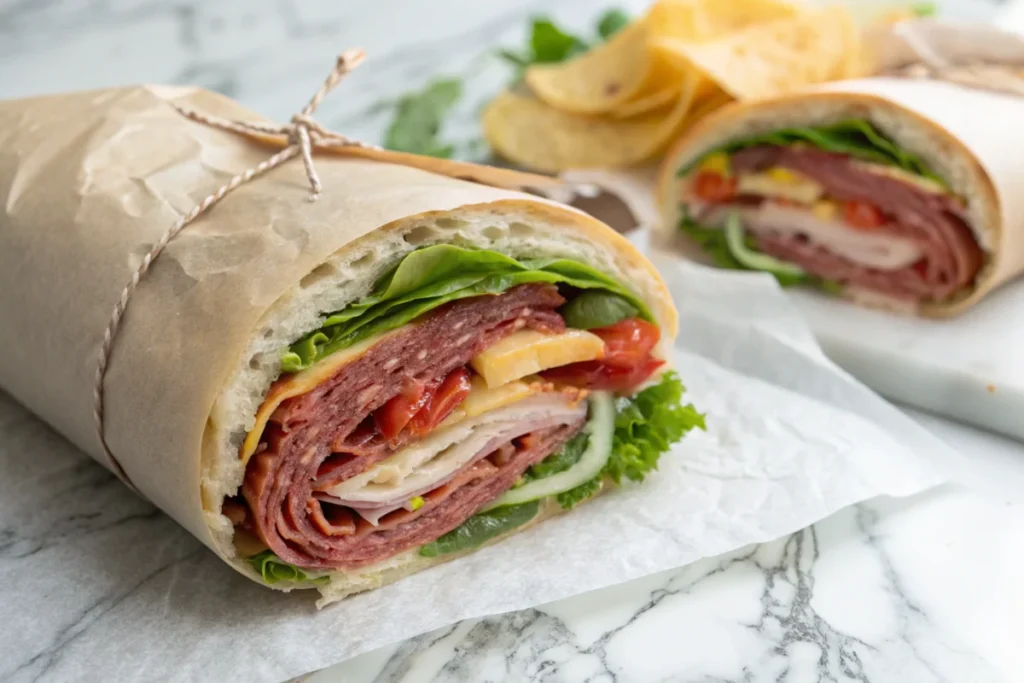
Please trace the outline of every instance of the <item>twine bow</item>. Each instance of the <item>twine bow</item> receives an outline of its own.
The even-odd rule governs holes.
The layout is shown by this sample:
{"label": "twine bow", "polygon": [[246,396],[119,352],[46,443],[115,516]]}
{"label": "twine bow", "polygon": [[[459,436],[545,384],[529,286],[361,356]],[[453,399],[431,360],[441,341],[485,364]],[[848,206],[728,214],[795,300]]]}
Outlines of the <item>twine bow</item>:
{"label": "twine bow", "polygon": [[106,455],[121,479],[132,488],[137,490],[111,451],[105,438],[104,417],[104,382],[114,341],[130,299],[140,281],[171,240],[185,228],[212,208],[234,190],[297,156],[301,156],[310,186],[309,201],[315,201],[321,192],[322,186],[313,162],[313,152],[317,149],[335,149],[344,147],[379,148],[352,139],[323,127],[312,116],[323,100],[346,76],[362,62],[365,56],[362,50],[349,50],[338,56],[335,67],[303,109],[292,117],[289,123],[280,125],[226,119],[208,115],[174,104],[176,110],[191,120],[223,130],[246,135],[282,136],[288,142],[287,146],[256,166],[237,175],[204,199],[166,231],[145,256],[129,282],[123,289],[106,328],[96,369],[94,391],[94,417],[99,438]]}

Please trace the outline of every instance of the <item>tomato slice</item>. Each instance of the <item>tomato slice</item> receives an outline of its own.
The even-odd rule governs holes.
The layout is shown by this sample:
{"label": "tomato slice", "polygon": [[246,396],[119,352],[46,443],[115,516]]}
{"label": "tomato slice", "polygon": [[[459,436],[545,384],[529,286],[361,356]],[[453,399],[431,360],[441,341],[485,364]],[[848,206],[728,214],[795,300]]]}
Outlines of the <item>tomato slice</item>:
{"label": "tomato slice", "polygon": [[711,171],[699,171],[694,181],[694,191],[700,199],[710,202],[727,202],[735,196],[737,184],[736,179]]}
{"label": "tomato slice", "polygon": [[886,220],[885,216],[879,208],[867,202],[852,201],[848,201],[843,203],[843,209],[844,221],[848,224],[856,228],[863,229],[874,229],[880,227],[885,224]]}
{"label": "tomato slice", "polygon": [[409,431],[416,435],[421,435],[430,431],[447,418],[469,394],[471,389],[470,374],[465,368],[458,368],[449,374],[431,394],[425,405],[414,415],[409,423]]}
{"label": "tomato slice", "polygon": [[423,382],[410,380],[401,393],[391,399],[377,410],[374,414],[377,430],[389,441],[395,439],[412,419],[427,403],[434,388]]}
{"label": "tomato slice", "polygon": [[559,367],[543,372],[542,376],[551,382],[596,390],[614,391],[624,393],[628,392],[649,378],[665,362],[649,356],[633,367],[614,366],[601,361],[587,361]]}
{"label": "tomato slice", "polygon": [[660,331],[656,325],[638,318],[630,318],[606,327],[588,330],[605,341],[605,356],[599,360],[569,364],[543,372],[542,376],[550,381],[588,389],[627,392],[649,378],[665,362],[652,358],[651,352],[660,338]]}
{"label": "tomato slice", "polygon": [[638,318],[630,318],[606,327],[588,330],[605,341],[605,354],[600,362],[615,367],[631,368],[643,362],[660,339],[660,331],[656,325]]}

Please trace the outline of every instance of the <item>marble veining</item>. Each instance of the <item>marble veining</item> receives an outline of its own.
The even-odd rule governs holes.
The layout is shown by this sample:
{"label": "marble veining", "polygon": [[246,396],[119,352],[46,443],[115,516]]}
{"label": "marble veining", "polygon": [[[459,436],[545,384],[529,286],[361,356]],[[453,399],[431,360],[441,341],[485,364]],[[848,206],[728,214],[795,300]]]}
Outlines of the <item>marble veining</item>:
{"label": "marble veining", "polygon": [[[1017,663],[1024,603],[1016,570],[1024,558],[1024,498],[1004,504],[1009,488],[985,497],[950,487],[902,501],[884,500],[857,505],[789,537],[612,588],[519,612],[462,622],[362,656],[308,677],[310,683],[381,681],[580,681],[625,683],[630,681],[900,683],[1020,681]],[[223,92],[268,115],[284,120],[307,99],[341,48],[365,47],[371,58],[320,110],[324,125],[378,143],[396,98],[439,74],[465,77],[467,93],[442,135],[466,158],[483,158],[476,121],[480,106],[508,77],[508,70],[490,55],[495,45],[522,45],[527,15],[544,12],[585,33],[605,4],[640,10],[643,0],[602,4],[579,0],[341,0],[0,0],[0,98],[138,82],[196,83]],[[170,600],[179,575],[208,571],[215,586],[230,573],[172,521],[125,491],[117,481],[0,393],[0,430],[11,444],[33,442],[34,449],[2,448],[0,487],[0,582],[21,586],[4,608],[30,616],[41,601],[64,600],[63,623],[28,618],[0,624],[0,679],[7,681],[91,680],[88,672],[63,665],[79,639],[146,584],[160,584]],[[993,483],[1024,478],[1024,447],[1003,441],[997,456],[991,440],[944,422]],[[985,20],[999,3],[992,0],[961,0],[941,3],[948,16]],[[43,480],[59,505],[24,506]],[[41,564],[64,567],[58,583],[41,580],[30,569]],[[144,547],[150,555],[130,558],[131,576],[114,568],[135,549]],[[237,581],[229,589],[243,599],[259,588]],[[129,680],[160,680],[159,672],[137,672]],[[282,600],[283,610],[299,609],[298,601]]]}

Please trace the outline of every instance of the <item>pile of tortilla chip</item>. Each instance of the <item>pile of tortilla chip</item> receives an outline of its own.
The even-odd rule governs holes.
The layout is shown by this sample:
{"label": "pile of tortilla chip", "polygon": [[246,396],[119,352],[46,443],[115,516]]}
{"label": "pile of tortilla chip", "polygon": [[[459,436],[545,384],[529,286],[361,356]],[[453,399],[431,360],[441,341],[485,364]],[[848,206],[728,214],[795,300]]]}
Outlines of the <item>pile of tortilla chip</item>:
{"label": "pile of tortilla chip", "polygon": [[658,0],[646,13],[604,43],[567,62],[529,66],[522,82],[492,100],[483,116],[483,130],[494,151],[522,166],[548,172],[586,168],[616,168],[636,165],[654,158],[686,127],[730,101],[776,95],[816,83],[865,75],[867,65],[858,24],[844,6],[805,5],[793,0]]}

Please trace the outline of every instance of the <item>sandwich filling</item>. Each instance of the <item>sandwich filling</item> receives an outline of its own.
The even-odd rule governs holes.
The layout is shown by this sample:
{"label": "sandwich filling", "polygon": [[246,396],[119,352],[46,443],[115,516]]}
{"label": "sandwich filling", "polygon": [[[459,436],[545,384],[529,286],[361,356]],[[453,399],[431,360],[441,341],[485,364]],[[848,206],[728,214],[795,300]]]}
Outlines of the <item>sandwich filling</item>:
{"label": "sandwich filling", "polygon": [[913,304],[945,301],[972,287],[986,259],[968,223],[964,202],[918,158],[883,136],[868,121],[852,120],[826,127],[786,129],[734,141],[707,152],[680,170],[681,229],[700,244],[719,266],[772,272],[783,285],[807,284],[835,293],[872,294]]}
{"label": "sandwich filling", "polygon": [[691,406],[681,404],[682,384],[653,353],[661,334],[646,306],[621,284],[584,264],[567,259],[517,260],[496,252],[440,245],[411,252],[365,298],[326,317],[322,327],[293,344],[282,357],[283,373],[270,388],[240,452],[246,472],[239,494],[224,501],[223,511],[235,524],[236,547],[268,581],[324,581],[330,571],[365,568],[411,550],[428,557],[465,551],[532,520],[547,497],[568,508],[593,495],[610,481],[642,480],[674,442],[704,420]]}

